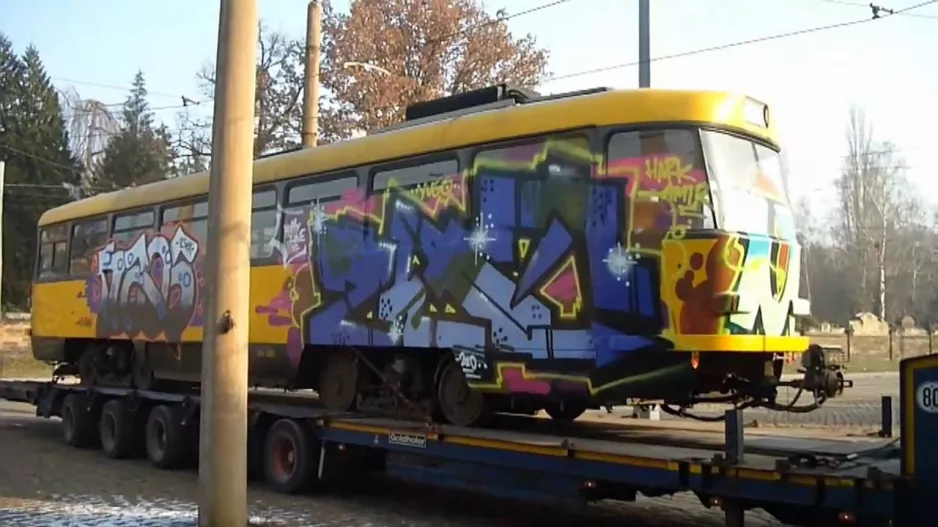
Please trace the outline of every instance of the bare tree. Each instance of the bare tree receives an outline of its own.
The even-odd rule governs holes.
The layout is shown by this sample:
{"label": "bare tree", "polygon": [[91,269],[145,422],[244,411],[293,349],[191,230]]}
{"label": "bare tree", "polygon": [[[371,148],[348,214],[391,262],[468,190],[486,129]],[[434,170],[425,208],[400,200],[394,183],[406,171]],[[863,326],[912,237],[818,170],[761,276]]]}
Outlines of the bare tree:
{"label": "bare tree", "polygon": [[853,106],[850,112],[847,134],[848,150],[841,176],[837,182],[840,199],[839,222],[841,241],[850,256],[850,264],[846,270],[855,285],[854,301],[859,309],[873,311],[883,319],[887,318],[889,279],[908,271],[908,262],[897,257],[910,249],[902,246],[892,246],[900,241],[903,231],[922,221],[924,208],[917,196],[909,190],[904,164],[895,146],[888,142],[874,141],[872,128],[861,109]]}
{"label": "bare tree", "polygon": [[[303,71],[305,47],[300,40],[292,39],[282,33],[271,30],[261,23],[258,40],[258,62],[256,72],[255,113],[256,117],[254,151],[255,157],[271,152],[292,148],[298,146],[302,115]],[[177,119],[185,133],[176,142],[177,156],[181,158],[199,158],[199,165],[207,166],[210,157],[211,131],[211,118],[194,118],[187,112],[183,112]],[[215,64],[207,64],[197,74],[205,100],[213,99],[215,86]]]}
{"label": "bare tree", "polygon": [[328,95],[321,113],[324,123],[322,134],[327,141],[349,137],[355,130],[369,130],[399,122],[407,104],[503,82],[534,86],[546,77],[547,51],[538,47],[533,36],[513,37],[504,20],[505,13],[501,11],[494,17],[490,16],[476,0],[357,0],[352,2],[349,14],[333,12],[328,2],[324,5],[322,81]]}
{"label": "bare tree", "polygon": [[98,100],[82,98],[72,86],[59,92],[62,102],[63,112],[71,150],[82,166],[81,184],[76,190],[79,195],[89,195],[95,185],[105,149],[110,138],[120,131],[120,123],[107,105]]}

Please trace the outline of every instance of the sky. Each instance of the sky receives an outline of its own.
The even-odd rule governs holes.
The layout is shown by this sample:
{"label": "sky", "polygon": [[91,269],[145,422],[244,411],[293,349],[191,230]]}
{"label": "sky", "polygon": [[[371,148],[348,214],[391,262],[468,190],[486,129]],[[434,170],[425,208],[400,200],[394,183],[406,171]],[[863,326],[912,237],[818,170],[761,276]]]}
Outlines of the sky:
{"label": "sky", "polygon": [[[900,15],[860,24],[662,60],[655,58],[780,34],[871,18],[869,2],[842,0],[651,0],[651,86],[657,88],[729,90],[743,92],[769,104],[789,160],[792,198],[809,197],[817,209],[829,206],[834,195],[831,183],[838,176],[846,149],[845,128],[850,105],[859,105],[873,125],[875,138],[896,143],[908,168],[907,175],[926,199],[938,205],[938,185],[929,155],[934,122],[938,122],[938,105],[927,94],[938,94],[938,2]],[[72,86],[84,97],[120,104],[136,71],[145,72],[152,107],[172,129],[182,96],[197,100],[203,98],[194,74],[217,55],[218,0],[163,0],[156,2],[117,0],[0,0],[0,29],[20,52],[30,43],[38,49],[54,82],[60,89]],[[549,70],[557,79],[540,87],[542,92],[559,92],[601,86],[627,89],[638,87],[637,12],[638,0],[573,0],[511,19],[507,24],[515,35],[531,33],[550,54]],[[306,0],[259,0],[261,18],[268,26],[300,39],[305,33]],[[548,0],[485,0],[489,12],[504,8],[510,15],[552,2]],[[878,5],[897,10],[918,4],[924,0],[881,0]],[[348,10],[349,0],[333,0],[334,9]]]}

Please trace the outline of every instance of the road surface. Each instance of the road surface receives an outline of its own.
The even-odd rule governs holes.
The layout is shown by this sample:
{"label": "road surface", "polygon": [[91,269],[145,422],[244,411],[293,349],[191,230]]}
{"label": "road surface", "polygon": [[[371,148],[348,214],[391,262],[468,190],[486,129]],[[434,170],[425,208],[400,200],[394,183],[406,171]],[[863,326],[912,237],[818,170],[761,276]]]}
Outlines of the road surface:
{"label": "road surface", "polygon": [[[166,472],[151,468],[146,461],[119,461],[106,459],[100,452],[71,449],[60,442],[58,420],[42,420],[32,417],[33,407],[0,402],[0,512],[0,525],[17,525],[22,527],[77,526],[116,527],[182,527],[196,524],[197,474],[193,471]],[[500,527],[538,526],[546,523],[595,525],[599,527],[629,525],[636,527],[717,527],[723,524],[721,512],[705,510],[692,495],[680,495],[674,498],[643,499],[631,504],[604,504],[577,511],[522,504],[470,495],[378,481],[365,482],[359,490],[324,496],[281,496],[256,487],[250,491],[253,525],[339,527],[466,527],[484,524]],[[762,511],[747,512],[749,526],[764,527],[781,525]]]}
{"label": "road surface", "polygon": [[[855,381],[855,388],[845,390],[842,396],[826,401],[821,408],[806,414],[787,413],[757,409],[744,410],[744,419],[747,424],[770,428],[836,429],[845,433],[857,434],[879,430],[881,426],[882,396],[892,396],[893,416],[894,429],[898,427],[899,405],[898,374],[890,372],[883,373],[863,373],[847,376]],[[726,407],[714,405],[700,405],[691,410],[694,414],[711,417],[721,415]],[[595,417],[609,419],[630,419],[631,409],[624,407],[615,409],[610,416],[603,411],[592,412]],[[794,390],[785,388],[779,399],[780,404],[788,403],[794,394]],[[803,394],[796,404],[801,405],[811,402],[811,397]],[[661,418],[665,420],[682,419],[662,413]]]}
{"label": "road surface", "polygon": [[[33,417],[33,407],[0,401],[0,519],[0,525],[38,526],[171,527],[196,525],[197,474],[193,471],[164,472],[153,468],[145,461],[111,461],[96,451],[75,450],[61,443],[58,420],[43,420]],[[250,496],[254,525],[342,527],[457,527],[487,524],[497,527],[539,526],[547,523],[647,527],[716,527],[722,525],[722,513],[704,509],[692,494],[669,498],[643,499],[631,504],[605,503],[580,511],[521,504],[483,497],[378,481],[364,482],[359,489],[341,494],[287,497],[253,487]],[[803,423],[802,427],[828,427],[848,423],[851,427],[876,429],[879,425],[879,400],[882,394],[896,394],[897,376],[871,375],[859,377],[857,390],[840,400],[831,401],[823,413],[774,420],[755,411],[746,412],[747,419],[765,420],[765,425]],[[747,512],[747,525],[754,527],[781,525],[762,511]]]}

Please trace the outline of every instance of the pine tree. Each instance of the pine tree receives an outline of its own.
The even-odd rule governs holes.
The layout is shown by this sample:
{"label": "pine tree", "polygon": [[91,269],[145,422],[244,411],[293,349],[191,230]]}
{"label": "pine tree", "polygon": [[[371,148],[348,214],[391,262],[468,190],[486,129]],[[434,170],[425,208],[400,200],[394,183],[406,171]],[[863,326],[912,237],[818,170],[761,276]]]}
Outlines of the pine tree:
{"label": "pine tree", "polygon": [[[22,64],[16,55],[11,42],[0,32],[0,139],[12,125],[12,121],[15,117],[13,109],[17,103],[17,96],[21,92],[22,74]],[[0,155],[0,159],[5,159],[10,154],[4,150]]]}
{"label": "pine tree", "polygon": [[171,138],[165,126],[155,126],[154,116],[146,99],[147,93],[143,72],[138,72],[134,79],[131,92],[122,108],[120,132],[110,139],[104,152],[104,159],[100,167],[98,186],[116,189],[144,184],[170,177],[174,171]]}
{"label": "pine tree", "polygon": [[28,285],[33,274],[36,250],[36,231],[38,219],[44,211],[72,200],[68,188],[78,182],[80,167],[71,154],[61,106],[55,89],[35,48],[29,46],[21,59],[17,57],[8,39],[0,35],[0,139],[0,155],[6,162],[3,217],[4,264],[3,269],[3,303],[21,308],[26,305]]}

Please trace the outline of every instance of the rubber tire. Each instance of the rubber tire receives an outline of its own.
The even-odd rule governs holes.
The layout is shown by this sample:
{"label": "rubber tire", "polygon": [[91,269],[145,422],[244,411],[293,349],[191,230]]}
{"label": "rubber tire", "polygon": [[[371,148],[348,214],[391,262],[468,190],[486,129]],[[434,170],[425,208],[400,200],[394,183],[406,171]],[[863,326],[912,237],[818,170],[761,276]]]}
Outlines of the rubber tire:
{"label": "rubber tire", "polygon": [[[291,419],[285,418],[277,421],[270,429],[266,437],[263,455],[263,468],[264,478],[271,490],[284,494],[294,494],[307,489],[312,482],[312,478],[318,470],[319,455],[317,447],[318,443],[305,425]],[[290,441],[295,457],[293,472],[289,475],[279,474],[276,465],[277,454],[276,450],[280,441]]]}
{"label": "rubber tire", "polygon": [[114,459],[123,459],[133,457],[139,454],[140,449],[137,437],[139,433],[136,423],[136,415],[130,411],[127,403],[119,399],[112,399],[103,406],[99,419],[99,432],[102,450],[105,456]]}
{"label": "rubber tire", "polygon": [[88,397],[82,394],[72,393],[66,396],[63,402],[61,412],[63,437],[67,444],[76,448],[94,448],[100,445],[97,422],[92,409],[88,409]]}
{"label": "rubber tire", "polygon": [[[182,423],[181,411],[177,408],[164,405],[157,405],[151,409],[147,419],[144,434],[146,453],[153,466],[162,469],[172,469],[180,467],[189,457],[189,446],[187,442],[189,435]],[[165,436],[160,449],[160,432],[161,428]]]}
{"label": "rubber tire", "polygon": [[570,402],[566,403],[561,407],[557,402],[552,402],[545,405],[545,411],[554,421],[570,423],[574,421],[582,415],[587,410],[586,406]]}

